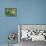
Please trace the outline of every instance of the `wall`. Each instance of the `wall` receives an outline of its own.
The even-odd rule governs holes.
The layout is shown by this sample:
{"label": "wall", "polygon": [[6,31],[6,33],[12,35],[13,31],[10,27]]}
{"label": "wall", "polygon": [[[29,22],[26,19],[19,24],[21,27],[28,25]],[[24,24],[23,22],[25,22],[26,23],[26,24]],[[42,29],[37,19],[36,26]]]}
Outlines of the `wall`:
{"label": "wall", "polygon": [[[17,32],[17,24],[46,24],[46,0],[11,0],[13,1],[9,0],[0,0],[0,44],[4,43],[8,43],[8,41],[7,37],[10,31],[11,32],[12,31],[13,32]],[[10,8],[8,7],[13,7],[17,8],[17,16],[15,17],[6,17],[5,14],[5,8]]]}

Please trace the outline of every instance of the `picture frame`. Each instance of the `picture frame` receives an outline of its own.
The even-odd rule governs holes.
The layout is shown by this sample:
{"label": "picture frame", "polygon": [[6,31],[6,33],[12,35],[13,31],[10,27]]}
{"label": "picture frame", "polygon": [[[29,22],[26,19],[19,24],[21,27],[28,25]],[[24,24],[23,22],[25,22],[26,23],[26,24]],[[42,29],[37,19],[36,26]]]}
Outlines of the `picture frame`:
{"label": "picture frame", "polygon": [[17,8],[5,8],[5,15],[8,16],[16,16],[17,14]]}

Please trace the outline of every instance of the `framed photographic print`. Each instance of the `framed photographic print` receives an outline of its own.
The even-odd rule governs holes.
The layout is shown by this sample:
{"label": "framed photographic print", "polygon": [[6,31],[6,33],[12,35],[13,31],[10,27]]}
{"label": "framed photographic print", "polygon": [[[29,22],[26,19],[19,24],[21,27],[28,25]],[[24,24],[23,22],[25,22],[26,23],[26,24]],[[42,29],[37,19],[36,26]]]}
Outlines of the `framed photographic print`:
{"label": "framed photographic print", "polygon": [[17,8],[5,8],[5,15],[8,16],[16,16],[17,14]]}

